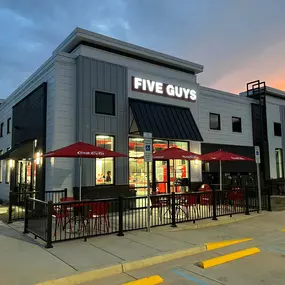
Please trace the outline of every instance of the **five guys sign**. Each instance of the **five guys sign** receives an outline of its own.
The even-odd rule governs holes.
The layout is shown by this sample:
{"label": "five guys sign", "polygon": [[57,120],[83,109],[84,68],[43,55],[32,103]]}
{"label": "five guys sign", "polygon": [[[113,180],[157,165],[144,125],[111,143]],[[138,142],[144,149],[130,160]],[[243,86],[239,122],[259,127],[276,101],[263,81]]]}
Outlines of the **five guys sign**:
{"label": "five guys sign", "polygon": [[146,93],[163,96],[172,97],[189,101],[195,102],[197,98],[196,90],[192,89],[186,88],[179,86],[168,84],[163,83],[151,80],[141,78],[132,76],[132,90],[135,91]]}

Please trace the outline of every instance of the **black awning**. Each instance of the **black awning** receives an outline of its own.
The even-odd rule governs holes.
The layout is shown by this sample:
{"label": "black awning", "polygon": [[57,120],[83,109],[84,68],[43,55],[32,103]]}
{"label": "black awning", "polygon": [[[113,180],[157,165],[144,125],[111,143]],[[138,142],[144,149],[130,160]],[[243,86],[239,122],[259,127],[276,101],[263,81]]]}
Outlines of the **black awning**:
{"label": "black awning", "polygon": [[174,139],[180,139],[198,141],[203,141],[202,137],[189,108],[184,108],[175,106],[156,103],[145,101],[130,99],[130,107],[132,111],[134,120],[138,129],[139,134],[142,136],[144,132],[152,133],[153,137],[157,138]]}
{"label": "black awning", "polygon": [[15,160],[26,159],[33,158],[33,154],[34,140],[29,140],[17,145],[16,145],[8,151],[4,153],[4,154],[0,156],[0,160],[12,159]]}

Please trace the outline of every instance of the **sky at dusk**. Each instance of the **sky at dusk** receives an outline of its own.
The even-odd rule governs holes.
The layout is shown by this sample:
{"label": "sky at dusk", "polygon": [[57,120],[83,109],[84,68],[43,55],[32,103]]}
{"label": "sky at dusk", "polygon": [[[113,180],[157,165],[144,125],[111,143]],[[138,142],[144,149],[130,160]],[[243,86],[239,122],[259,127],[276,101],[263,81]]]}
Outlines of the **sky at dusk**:
{"label": "sky at dusk", "polygon": [[198,81],[201,85],[234,93],[238,93],[244,90],[247,82],[259,79],[265,82],[269,86],[285,90],[285,0],[79,0],[0,0],[0,24],[1,28],[0,39],[0,98],[6,98],[46,60],[50,57],[52,52],[75,27],[80,27],[125,41],[172,55],[204,65],[204,72],[198,76]]}

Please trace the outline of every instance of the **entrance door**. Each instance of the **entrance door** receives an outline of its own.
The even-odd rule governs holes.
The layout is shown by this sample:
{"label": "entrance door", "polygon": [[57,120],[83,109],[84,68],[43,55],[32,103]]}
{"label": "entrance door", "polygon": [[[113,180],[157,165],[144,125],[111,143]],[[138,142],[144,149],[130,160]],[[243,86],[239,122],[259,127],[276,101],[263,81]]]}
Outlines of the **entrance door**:
{"label": "entrance door", "polygon": [[185,187],[182,187],[178,184],[184,179],[189,177],[189,161],[181,160],[176,160],[162,161],[158,160],[154,162],[155,171],[156,189],[156,193],[160,193],[183,192],[186,190]]}
{"label": "entrance door", "polygon": [[31,160],[19,160],[17,163],[17,168],[16,185],[17,189],[18,187],[18,192],[35,191],[36,175],[36,163],[35,161],[33,166]]}

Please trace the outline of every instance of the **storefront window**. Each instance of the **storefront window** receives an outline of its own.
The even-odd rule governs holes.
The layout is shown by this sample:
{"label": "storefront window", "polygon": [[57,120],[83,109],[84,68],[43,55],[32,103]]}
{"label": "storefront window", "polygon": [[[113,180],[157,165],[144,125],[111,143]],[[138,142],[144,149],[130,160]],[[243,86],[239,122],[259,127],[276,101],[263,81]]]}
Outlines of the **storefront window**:
{"label": "storefront window", "polygon": [[[101,159],[96,159],[96,166],[95,170],[96,174],[96,185],[113,184],[114,182],[114,158],[103,158]],[[110,136],[96,135],[96,146],[107,149],[108,150],[114,150],[114,137]]]}
{"label": "storefront window", "polygon": [[[129,138],[129,182],[130,186],[136,188],[138,195],[142,194],[142,196],[146,194],[147,181],[146,177],[147,177],[146,163],[144,161],[144,142],[143,138]],[[168,181],[167,168],[167,161],[156,161],[155,164],[156,189],[157,193],[167,193],[168,183],[170,183],[171,191],[175,191],[174,186],[173,188],[174,182],[178,179],[189,178],[189,162],[185,160],[170,160],[169,164],[170,166],[170,181]],[[172,141],[153,139],[153,152],[161,151],[170,147],[178,147],[184,150],[189,150],[189,143],[187,142]],[[152,181],[152,167],[150,162],[150,181]],[[179,186],[176,190],[181,191]]]}
{"label": "storefront window", "polygon": [[[146,195],[147,191],[147,165],[144,161],[144,142],[143,138],[130,138],[129,141],[129,181],[130,187],[135,188],[136,188],[137,191],[137,195]],[[150,182],[152,179],[152,163],[150,163]]]}

